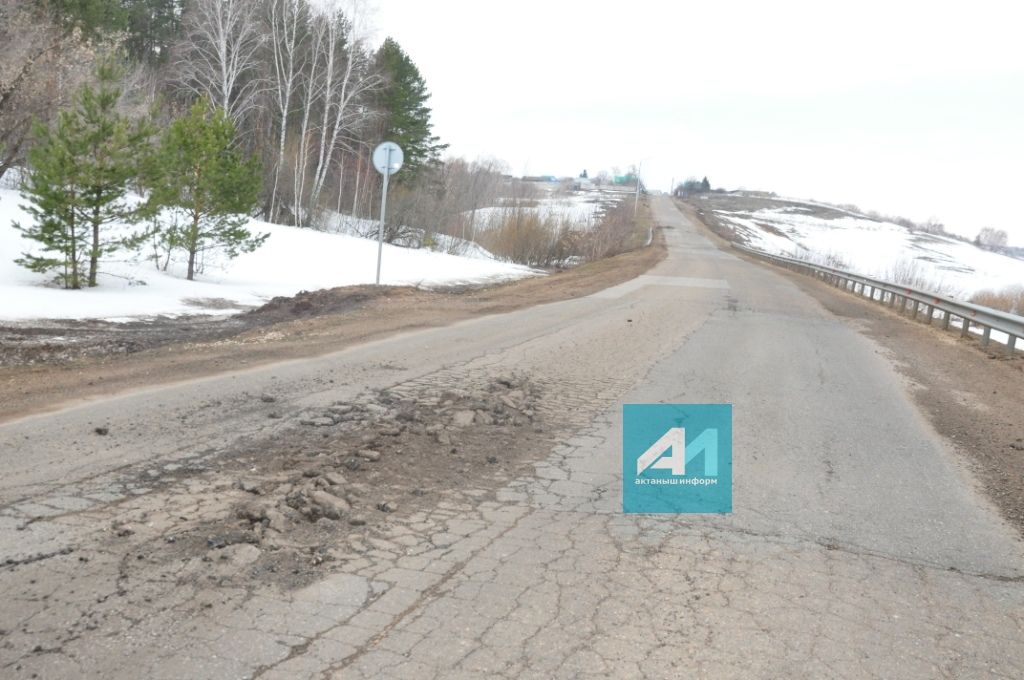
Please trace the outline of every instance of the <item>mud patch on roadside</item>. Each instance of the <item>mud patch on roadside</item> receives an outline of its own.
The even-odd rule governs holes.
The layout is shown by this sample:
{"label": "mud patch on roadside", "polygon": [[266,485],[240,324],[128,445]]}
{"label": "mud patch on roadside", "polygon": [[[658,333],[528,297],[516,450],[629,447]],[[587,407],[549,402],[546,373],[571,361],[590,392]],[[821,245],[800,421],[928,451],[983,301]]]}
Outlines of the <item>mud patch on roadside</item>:
{"label": "mud patch on roadside", "polygon": [[[355,311],[380,297],[396,294],[409,289],[391,287],[355,286],[314,291],[301,291],[295,296],[274,298],[261,306],[238,314],[165,316],[121,322],[97,320],[70,320],[36,321],[0,325],[0,366],[6,367],[67,364],[78,359],[120,357],[170,345],[211,342],[227,339],[248,332],[299,319]],[[186,301],[198,307],[220,311],[246,309],[225,300],[195,299]]]}

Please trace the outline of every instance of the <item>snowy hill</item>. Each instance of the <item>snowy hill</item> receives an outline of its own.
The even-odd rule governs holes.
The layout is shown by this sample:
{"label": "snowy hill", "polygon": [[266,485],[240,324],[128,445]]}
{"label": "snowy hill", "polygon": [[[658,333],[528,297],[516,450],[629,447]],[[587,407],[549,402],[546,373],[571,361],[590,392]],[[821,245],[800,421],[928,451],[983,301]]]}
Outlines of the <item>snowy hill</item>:
{"label": "snowy hill", "polygon": [[730,230],[736,240],[767,252],[809,259],[877,278],[908,283],[965,299],[981,290],[997,290],[1024,283],[1024,260],[984,250],[971,243],[944,235],[928,234],[852,211],[814,202],[734,194],[709,194],[692,200],[703,213],[702,217],[712,225]]}
{"label": "snowy hill", "polygon": [[[163,315],[230,313],[260,304],[275,296],[292,296],[300,291],[374,282],[378,244],[373,240],[251,221],[250,230],[271,235],[262,248],[232,260],[208,257],[197,281],[185,281],[183,262],[172,261],[166,272],[157,269],[152,258],[146,258],[146,251],[129,260],[103,263],[98,288],[76,291],[64,290],[48,283],[49,276],[35,274],[15,264],[13,260],[34,245],[10,225],[14,222],[28,224],[32,219],[17,206],[24,201],[15,190],[0,189],[0,321],[39,318],[79,318],[122,319]],[[472,258],[384,245],[382,283],[393,285],[433,286],[500,281],[530,276],[539,273],[526,267],[495,261],[475,252]]]}

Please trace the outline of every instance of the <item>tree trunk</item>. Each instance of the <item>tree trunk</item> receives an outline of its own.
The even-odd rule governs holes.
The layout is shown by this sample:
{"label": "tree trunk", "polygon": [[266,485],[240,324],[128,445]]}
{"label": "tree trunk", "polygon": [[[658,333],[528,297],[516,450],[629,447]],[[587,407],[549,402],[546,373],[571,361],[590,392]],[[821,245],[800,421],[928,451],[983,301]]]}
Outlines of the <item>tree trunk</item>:
{"label": "tree trunk", "polygon": [[196,255],[199,247],[199,224],[200,214],[197,212],[193,214],[193,219],[190,231],[187,245],[189,253],[187,271],[187,280],[194,281]]}
{"label": "tree trunk", "polygon": [[78,259],[77,237],[77,233],[74,215],[72,214],[70,218],[69,232],[71,237],[71,246],[70,250],[71,256],[71,275],[68,287],[72,289],[80,289],[79,275],[77,257]]}
{"label": "tree trunk", "polygon": [[93,287],[97,286],[97,277],[99,248],[100,244],[99,239],[99,207],[93,209],[92,232],[92,242],[90,252],[90,262],[88,276],[88,286]]}
{"label": "tree trunk", "polygon": [[355,183],[353,195],[353,201],[351,213],[353,218],[359,218],[358,208],[361,176],[363,163],[361,150],[357,150]]}

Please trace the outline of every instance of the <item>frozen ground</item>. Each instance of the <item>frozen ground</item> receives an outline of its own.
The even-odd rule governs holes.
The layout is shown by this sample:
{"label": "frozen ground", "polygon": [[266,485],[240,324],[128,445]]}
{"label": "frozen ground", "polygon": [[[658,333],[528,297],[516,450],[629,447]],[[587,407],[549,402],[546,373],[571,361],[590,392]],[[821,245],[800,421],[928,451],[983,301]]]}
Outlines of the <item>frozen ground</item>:
{"label": "frozen ground", "polygon": [[1024,282],[1024,261],[978,248],[971,243],[945,236],[913,232],[899,225],[816,203],[784,199],[754,199],[726,194],[698,199],[696,203],[721,224],[730,227],[751,246],[773,253],[834,262],[833,266],[844,267],[864,275],[897,281],[899,271],[929,283],[931,290],[965,298],[982,289],[1000,289]]}
{"label": "frozen ground", "polygon": [[[98,288],[76,291],[64,290],[49,283],[51,276],[32,273],[14,263],[14,259],[34,245],[11,226],[13,222],[30,223],[30,218],[18,205],[24,202],[15,190],[0,188],[0,320],[14,320],[48,318],[94,318],[116,320],[162,315],[229,313],[260,304],[275,296],[290,296],[304,290],[373,283],[376,270],[377,242],[343,234],[321,232],[252,221],[251,230],[271,235],[262,248],[231,261],[211,253],[203,260],[203,273],[191,282],[184,279],[184,261],[172,261],[167,272],[158,270],[145,251],[134,259],[103,262]],[[536,274],[535,270],[486,258],[486,251],[467,257],[384,245],[382,283],[428,287],[507,280]]]}

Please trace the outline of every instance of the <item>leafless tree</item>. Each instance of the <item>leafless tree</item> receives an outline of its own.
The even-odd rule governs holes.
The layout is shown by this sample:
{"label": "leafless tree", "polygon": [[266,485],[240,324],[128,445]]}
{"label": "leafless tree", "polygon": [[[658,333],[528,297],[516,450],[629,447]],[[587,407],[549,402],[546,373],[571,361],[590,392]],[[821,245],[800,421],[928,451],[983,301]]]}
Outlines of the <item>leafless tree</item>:
{"label": "leafless tree", "polygon": [[365,46],[367,32],[365,3],[361,0],[336,1],[325,13],[326,24],[323,67],[319,72],[322,95],[321,118],[319,129],[316,164],[313,176],[309,206],[314,209],[318,206],[334,157],[342,146],[350,148],[360,130],[373,115],[365,101],[366,96],[381,84],[381,78],[370,70],[370,59]]}
{"label": "leafless tree", "polygon": [[86,41],[75,27],[58,26],[42,11],[40,3],[29,0],[0,0],[0,178],[12,167],[22,162],[30,139],[33,120],[48,122],[66,105],[81,83],[91,76],[97,52],[111,46]]}
{"label": "leafless tree", "polygon": [[370,68],[370,59],[365,47],[366,25],[365,7],[362,0],[350,0],[344,3],[338,1],[311,15],[310,50],[304,85],[298,149],[294,165],[293,215],[298,226],[309,225],[313,212],[318,208],[329,176],[337,163],[342,149],[354,150],[365,125],[374,117],[365,99],[382,81]]}
{"label": "leafless tree", "polygon": [[458,236],[464,241],[470,241],[475,239],[477,224],[477,213],[481,208],[496,205],[505,181],[502,175],[506,168],[501,161],[491,158],[468,162],[462,159],[450,159],[445,162],[445,191],[451,206],[451,214],[450,225],[456,229],[450,229],[448,233],[453,236]]}
{"label": "leafless tree", "polygon": [[271,220],[277,219],[279,209],[278,196],[280,176],[285,160],[290,117],[307,60],[307,46],[309,14],[309,6],[306,0],[267,0],[267,18],[272,66],[269,88],[271,94],[277,120],[278,147],[270,198],[269,216]]}
{"label": "leafless tree", "polygon": [[258,8],[254,0],[197,0],[186,16],[187,34],[176,63],[182,85],[196,95],[208,99],[212,105],[222,108],[237,127],[257,107],[259,90],[261,85],[258,75],[258,54],[262,39],[258,19]]}
{"label": "leafless tree", "polygon": [[980,231],[975,240],[978,245],[990,249],[998,249],[1006,247],[1008,243],[1008,236],[1006,231],[987,227]]}

